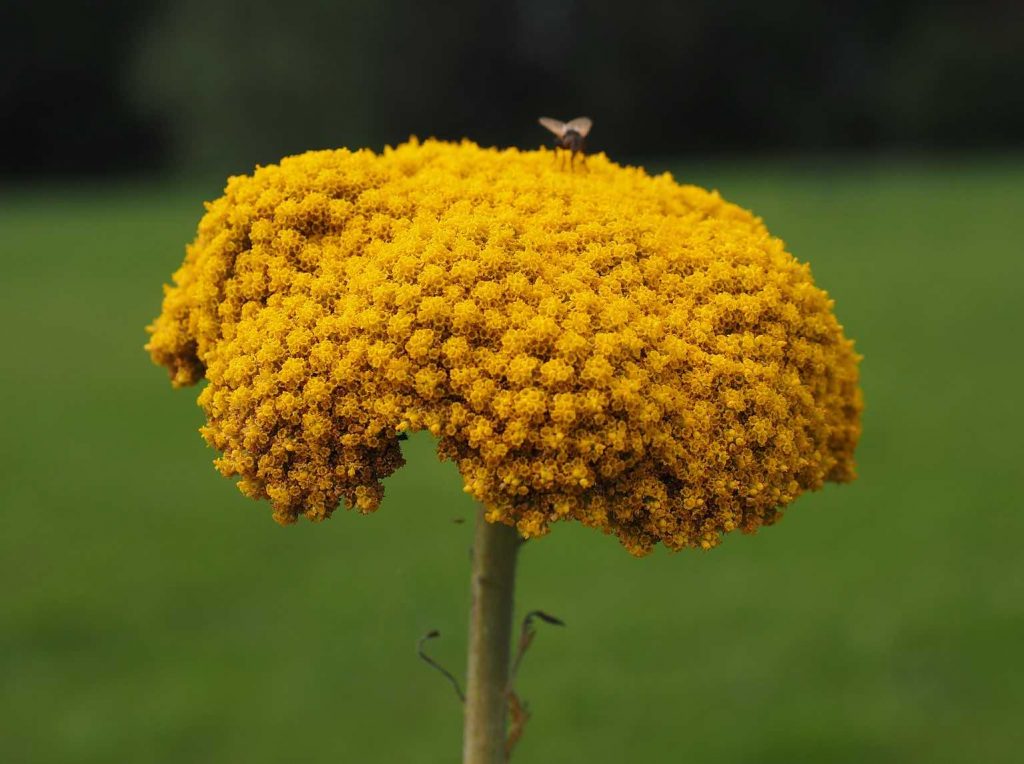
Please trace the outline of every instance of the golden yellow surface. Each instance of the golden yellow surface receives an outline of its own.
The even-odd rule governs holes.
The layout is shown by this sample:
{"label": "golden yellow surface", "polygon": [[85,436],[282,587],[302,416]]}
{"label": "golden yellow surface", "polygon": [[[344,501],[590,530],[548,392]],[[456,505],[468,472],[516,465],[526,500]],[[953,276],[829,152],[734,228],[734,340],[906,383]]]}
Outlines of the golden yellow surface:
{"label": "golden yellow surface", "polygon": [[427,429],[439,437],[439,454],[456,461],[468,492],[488,508],[490,521],[514,522],[526,537],[542,535],[553,521],[571,518],[616,534],[631,553],[644,554],[660,541],[670,548],[713,547],[725,531],[754,531],[805,490],[852,478],[861,407],[856,353],[834,317],[830,299],[755,216],[708,191],[592,156],[572,173],[548,151],[485,150],[472,143],[410,142],[380,154],[342,150],[310,152],[229,180],[224,196],[210,204],[152,327],[148,351],[179,386],[210,380],[198,399],[209,419],[202,436],[223,454],[215,464],[249,496],[270,499],[278,522],[327,518],[341,501],[364,512],[376,509],[384,492],[380,481],[403,463],[397,437],[400,431]]}

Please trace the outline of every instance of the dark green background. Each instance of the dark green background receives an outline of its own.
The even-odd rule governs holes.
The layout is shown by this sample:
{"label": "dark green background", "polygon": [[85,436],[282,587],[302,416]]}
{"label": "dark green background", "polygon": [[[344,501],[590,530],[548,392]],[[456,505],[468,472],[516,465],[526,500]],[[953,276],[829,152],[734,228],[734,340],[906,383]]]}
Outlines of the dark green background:
{"label": "dark green background", "polygon": [[[730,536],[719,550],[633,559],[611,537],[567,525],[522,550],[518,608],[543,608],[567,621],[566,629],[543,626],[521,672],[520,691],[534,710],[516,762],[795,762],[1017,761],[1024,701],[1020,654],[1024,631],[1024,516],[1020,502],[1022,218],[1024,214],[1024,158],[1011,155],[988,159],[672,162],[677,179],[711,186],[762,215],[837,301],[837,313],[861,352],[866,405],[858,482],[801,498],[780,524],[752,537]],[[0,194],[0,322],[5,328],[0,367],[0,577],[0,758],[8,762],[456,761],[460,747],[460,707],[446,682],[415,658],[415,641],[430,628],[443,631],[431,652],[461,676],[468,601],[468,549],[473,509],[451,464],[437,464],[430,439],[418,434],[405,445],[409,465],[388,481],[384,506],[370,518],[342,511],[324,525],[275,526],[267,506],[249,501],[215,473],[197,430],[196,390],[174,392],[143,352],[144,326],[159,310],[159,286],[179,263],[201,212],[200,200],[218,195],[219,185],[151,182],[32,186]]]}
{"label": "dark green background", "polygon": [[84,3],[79,0],[5,0],[0,27],[0,177],[196,168],[227,175],[310,148],[392,145],[412,135],[458,140],[467,135],[484,144],[535,146],[551,138],[535,122],[542,114],[565,120],[583,114],[595,119],[591,147],[622,156],[896,149],[907,152],[1024,148],[1024,4],[1017,0],[771,0],[448,0],[442,3],[394,0],[124,0]]}

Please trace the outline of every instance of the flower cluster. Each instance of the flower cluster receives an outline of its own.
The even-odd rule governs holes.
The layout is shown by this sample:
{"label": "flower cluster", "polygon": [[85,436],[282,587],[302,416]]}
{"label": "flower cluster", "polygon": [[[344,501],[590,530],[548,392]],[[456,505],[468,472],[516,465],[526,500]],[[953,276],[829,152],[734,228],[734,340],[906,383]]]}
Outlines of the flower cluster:
{"label": "flower cluster", "polygon": [[229,181],[224,195],[208,207],[155,322],[147,349],[178,386],[209,380],[198,399],[209,418],[202,436],[223,455],[215,463],[247,496],[270,499],[278,522],[327,518],[341,501],[366,513],[379,506],[383,479],[403,463],[397,436],[404,430],[428,430],[439,438],[439,454],[457,462],[467,491],[489,509],[488,520],[515,524],[525,537],[541,535],[556,520],[571,519],[617,534],[628,551],[643,555],[659,542],[672,549],[715,546],[724,532],[770,524],[803,491],[852,478],[861,407],[856,354],[833,315],[831,300],[757,218],[713,193],[591,155],[584,171],[561,170],[550,151],[494,150],[473,145],[413,141],[383,152],[335,150],[305,153]]}

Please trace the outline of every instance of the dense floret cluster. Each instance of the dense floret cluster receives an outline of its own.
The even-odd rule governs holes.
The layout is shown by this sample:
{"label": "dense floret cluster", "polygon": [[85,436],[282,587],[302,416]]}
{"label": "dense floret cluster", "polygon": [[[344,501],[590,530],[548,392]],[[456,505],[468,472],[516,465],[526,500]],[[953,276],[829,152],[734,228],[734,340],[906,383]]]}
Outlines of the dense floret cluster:
{"label": "dense floret cluster", "polygon": [[472,143],[412,142],[384,152],[313,151],[229,180],[224,196],[210,204],[152,327],[148,350],[178,386],[209,380],[198,400],[209,418],[202,435],[222,453],[216,465],[250,497],[269,499],[279,522],[328,517],[340,502],[368,513],[379,505],[383,479],[402,464],[398,433],[426,429],[438,437],[440,456],[456,461],[468,491],[489,509],[488,520],[514,523],[525,537],[541,535],[556,520],[573,519],[616,534],[633,554],[644,554],[660,541],[670,548],[713,547],[724,531],[754,531],[804,491],[853,477],[852,454],[861,430],[857,356],[834,316],[830,299],[757,218],[711,192],[591,156],[584,171],[561,169],[550,151],[493,150]]}

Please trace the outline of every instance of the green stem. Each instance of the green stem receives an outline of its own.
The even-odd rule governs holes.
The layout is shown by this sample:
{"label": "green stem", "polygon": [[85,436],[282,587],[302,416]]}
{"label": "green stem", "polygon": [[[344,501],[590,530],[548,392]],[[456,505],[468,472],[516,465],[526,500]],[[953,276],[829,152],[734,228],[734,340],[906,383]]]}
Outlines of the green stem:
{"label": "green stem", "polygon": [[521,540],[515,528],[498,523],[487,523],[482,509],[477,518],[472,560],[472,606],[470,619],[466,699],[465,704],[463,764],[500,764],[505,761],[506,723],[508,712],[508,686],[516,556]]}

